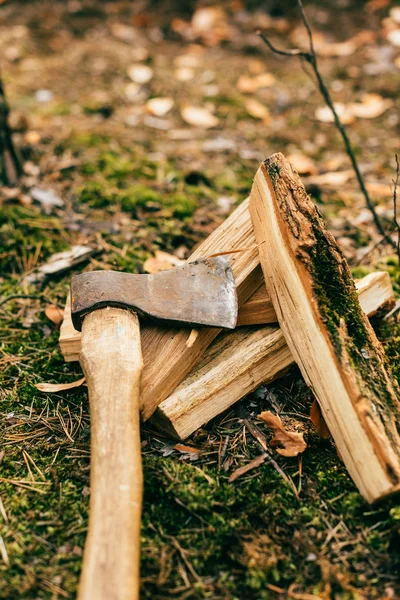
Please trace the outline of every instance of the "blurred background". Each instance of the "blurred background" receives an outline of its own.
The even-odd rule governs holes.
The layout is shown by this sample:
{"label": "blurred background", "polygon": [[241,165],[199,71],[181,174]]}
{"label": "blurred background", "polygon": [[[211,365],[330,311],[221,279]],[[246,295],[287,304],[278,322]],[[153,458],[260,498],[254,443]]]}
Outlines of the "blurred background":
{"label": "blurred background", "polygon": [[[295,0],[203,2],[197,1],[4,1],[0,1],[0,73],[5,95],[0,98],[0,286],[0,419],[2,429],[0,507],[0,598],[55,599],[75,597],[87,519],[89,488],[89,418],[86,395],[80,387],[63,394],[41,394],[34,385],[40,382],[69,382],[82,376],[78,364],[65,364],[56,344],[71,273],[94,268],[143,272],[150,256],[161,250],[155,269],[189,257],[191,250],[223,221],[248,194],[260,160],[274,152],[283,152],[297,169],[358,277],[378,268],[389,271],[397,293],[400,285],[397,253],[375,229],[339,134],[306,63],[272,53],[257,33],[260,29],[278,49],[308,48],[308,37]],[[224,599],[396,598],[399,569],[399,509],[395,500],[374,509],[364,505],[329,441],[319,439],[308,423],[312,397],[295,368],[282,380],[260,390],[196,434],[181,449],[147,425],[143,429],[145,488],[142,552],[143,598]],[[396,172],[395,153],[399,151],[400,6],[387,0],[306,2],[319,68],[349,134],[367,188],[386,231],[396,241],[392,182]],[[277,456],[278,465],[299,485],[300,500],[269,463],[249,474],[242,485],[228,484],[229,473],[258,453],[256,442],[245,435],[241,419],[253,417],[266,407],[293,417],[307,433],[312,450],[302,461]],[[400,331],[381,330],[387,351],[398,371]],[[41,267],[64,251],[62,268],[46,274]]]}

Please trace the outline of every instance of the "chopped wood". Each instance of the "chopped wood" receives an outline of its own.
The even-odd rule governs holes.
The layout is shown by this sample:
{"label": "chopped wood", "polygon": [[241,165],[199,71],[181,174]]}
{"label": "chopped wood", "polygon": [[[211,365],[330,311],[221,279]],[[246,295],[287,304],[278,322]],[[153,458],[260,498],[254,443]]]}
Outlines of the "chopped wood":
{"label": "chopped wood", "polygon": [[[174,328],[163,326],[144,325],[141,330],[142,348],[144,367],[141,385],[141,406],[143,419],[147,419],[161,402],[172,392],[201,357],[207,348],[221,330],[214,328],[199,328],[197,338],[192,334],[190,328]],[[262,283],[262,273],[259,264],[259,256],[248,210],[248,200],[245,200],[197,249],[190,257],[190,261],[209,256],[217,252],[229,252],[238,248],[250,248],[247,252],[234,253],[231,257],[231,264],[237,288],[239,307],[243,304]],[[66,305],[64,322],[61,328],[60,345],[66,360],[79,360],[80,339],[69,320],[70,310]]]}
{"label": "chopped wood", "polygon": [[[158,407],[152,419],[156,425],[174,437],[184,439],[213,418],[256,389],[263,383],[268,383],[283,373],[295,362],[288,348],[281,330],[272,326],[265,326],[260,328],[243,327],[231,332],[221,333],[210,346],[199,363],[195,366],[182,382]],[[364,292],[360,297],[361,305],[364,309],[364,300],[369,299],[366,307],[373,315],[384,302],[379,295],[372,292],[367,294],[368,289],[380,284],[380,278],[372,278],[368,276],[368,285],[362,285],[365,278],[359,281]],[[384,292],[384,298],[390,297],[394,292],[391,287]],[[375,305],[369,302],[370,296],[375,300]]]}
{"label": "chopped wood", "polygon": [[275,154],[262,164],[256,175],[250,198],[250,209],[266,285],[287,343],[306,381],[312,388],[318,400],[325,420],[352,478],[367,501],[372,502],[400,489],[400,413],[399,388],[386,369],[384,352],[360,306],[348,265],[332,235],[326,230],[320,214],[308,196],[298,175],[282,154]]}

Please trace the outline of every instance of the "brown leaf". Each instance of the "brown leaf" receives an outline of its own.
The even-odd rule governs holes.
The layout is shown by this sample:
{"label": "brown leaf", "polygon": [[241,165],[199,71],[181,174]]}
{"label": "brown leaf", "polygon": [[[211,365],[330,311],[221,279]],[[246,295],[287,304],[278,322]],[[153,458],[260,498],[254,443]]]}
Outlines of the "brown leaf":
{"label": "brown leaf", "polygon": [[243,93],[251,94],[262,88],[273,86],[276,81],[275,77],[271,73],[262,73],[254,77],[250,77],[246,75],[241,75],[237,83],[238,90]]}
{"label": "brown leaf", "polygon": [[180,259],[177,257],[168,253],[161,251],[156,251],[154,257],[151,257],[145,261],[143,267],[146,272],[151,274],[170,269],[179,266],[183,265],[185,261]]}
{"label": "brown leaf", "polygon": [[231,474],[229,478],[229,483],[234,481],[249,471],[259,466],[264,463],[266,456],[265,454],[261,454],[251,461],[245,465],[237,469]]}
{"label": "brown leaf", "polygon": [[156,116],[161,117],[165,116],[172,108],[174,104],[173,99],[168,97],[156,97],[148,100],[145,106],[146,111],[152,115]]}
{"label": "brown leaf", "polygon": [[84,377],[76,381],[69,383],[54,384],[50,383],[43,383],[35,384],[35,386],[39,391],[53,393],[71,389],[82,386],[85,381],[85,377]]}
{"label": "brown leaf", "polygon": [[52,304],[48,305],[45,311],[45,315],[56,325],[60,325],[63,320],[64,316],[64,309],[60,309],[60,308]]}
{"label": "brown leaf", "polygon": [[284,446],[281,448],[277,448],[277,452],[281,455],[291,457],[303,452],[308,447],[304,440],[303,433],[297,432],[287,431],[284,426],[279,416],[269,411],[263,411],[258,417],[266,423],[266,425],[274,430],[274,436],[271,441],[270,444],[274,446]]}
{"label": "brown leaf", "polygon": [[287,155],[289,161],[300,175],[315,175],[317,172],[317,168],[314,161],[309,157],[298,152]]}
{"label": "brown leaf", "polygon": [[310,411],[310,419],[313,424],[317,430],[320,436],[324,439],[330,438],[330,432],[327,426],[323,416],[319,405],[316,399],[314,399]]}
{"label": "brown leaf", "polygon": [[184,121],[190,125],[197,127],[206,129],[216,127],[219,123],[219,119],[214,115],[207,109],[203,107],[194,106],[190,105],[184,105],[181,110],[181,115]]}
{"label": "brown leaf", "polygon": [[184,454],[189,454],[187,453],[194,454],[198,454],[201,452],[200,449],[182,444],[176,444],[174,447],[174,449]]}
{"label": "brown leaf", "polygon": [[251,98],[245,101],[245,107],[249,115],[256,119],[262,120],[265,124],[269,124],[271,120],[270,112],[266,106],[255,99]]}
{"label": "brown leaf", "polygon": [[153,76],[153,72],[152,68],[146,65],[140,64],[136,64],[128,68],[128,75],[132,81],[138,84],[144,84],[150,81]]}

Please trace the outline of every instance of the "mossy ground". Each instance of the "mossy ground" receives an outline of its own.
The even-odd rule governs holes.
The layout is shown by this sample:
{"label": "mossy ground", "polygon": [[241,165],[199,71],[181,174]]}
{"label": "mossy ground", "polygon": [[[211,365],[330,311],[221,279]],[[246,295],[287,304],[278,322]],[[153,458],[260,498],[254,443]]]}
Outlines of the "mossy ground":
{"label": "mossy ground", "polygon": [[[152,95],[174,95],[177,102],[214,103],[222,124],[220,130],[209,134],[194,129],[193,138],[172,139],[168,133],[144,125],[130,130],[122,118],[132,108],[122,99],[126,68],[132,63],[129,45],[109,33],[114,21],[125,24],[130,3],[103,3],[75,9],[35,2],[5,7],[2,46],[21,44],[22,59],[8,62],[5,77],[12,108],[29,120],[28,131],[38,129],[42,141],[35,146],[24,140],[22,125],[17,140],[27,159],[40,168],[40,185],[58,190],[66,205],[47,216],[38,205],[26,205],[19,196],[2,203],[0,215],[0,303],[17,294],[26,295],[0,304],[0,599],[51,600],[75,597],[88,518],[90,428],[86,388],[55,394],[40,393],[33,385],[39,382],[67,382],[82,377],[78,363],[65,364],[57,347],[58,330],[43,313],[49,302],[63,307],[71,273],[81,271],[81,267],[35,286],[26,283],[25,276],[55,253],[78,243],[95,243],[101,251],[92,261],[92,266],[140,272],[144,261],[155,248],[186,255],[222,221],[228,211],[247,195],[259,161],[275,151],[292,152],[301,138],[309,144],[307,152],[319,163],[343,151],[333,129],[303,116],[319,104],[313,85],[297,66],[273,59],[266,65],[277,77],[279,87],[260,91],[259,100],[269,104],[274,119],[270,128],[248,117],[235,83],[254,57],[247,48],[207,48],[207,69],[213,69],[223,88],[203,99],[199,80],[183,85],[174,81],[174,57],[187,53],[188,46],[176,40],[150,43],[150,61],[156,72]],[[367,598],[396,598],[400,568],[400,508],[396,498],[369,507],[356,491],[331,442],[320,439],[308,421],[312,397],[295,368],[285,378],[257,392],[196,433],[187,443],[199,450],[197,458],[174,449],[174,442],[147,425],[142,429],[145,482],[142,535],[142,597],[155,599],[270,600],[289,598]],[[244,418],[256,423],[258,413],[269,408],[303,426],[309,447],[300,460],[273,455],[291,484],[268,461],[233,483],[228,483],[230,473],[262,452],[244,425]],[[383,156],[392,156],[395,145],[385,116],[366,127],[357,124],[356,145],[378,173]],[[395,97],[395,75],[358,82],[353,57],[347,58],[354,75],[338,74],[334,62],[323,64],[329,81],[340,79],[346,95],[363,88]],[[373,324],[382,338],[395,376],[400,379],[400,324],[378,321]],[[348,185],[355,197],[344,226],[331,223],[337,237],[353,238],[352,250],[371,238],[371,229],[354,226],[350,219],[362,206],[354,186]],[[379,249],[354,272],[358,276],[373,268],[387,268],[399,294],[400,272],[396,260]],[[349,202],[342,191],[321,191],[322,209],[331,217],[341,216]],[[43,107],[32,99],[39,80],[56,92],[53,101]],[[229,149],[207,154],[203,145],[220,137],[233,143]],[[93,71],[97,87],[110,96],[105,103],[93,98]],[[186,126],[176,112],[171,118],[178,133]],[[346,34],[354,34],[352,16],[345,12]],[[24,59],[34,56],[38,63],[24,65]],[[21,41],[21,25],[30,33]],[[388,168],[382,176],[388,182],[392,174]]]}

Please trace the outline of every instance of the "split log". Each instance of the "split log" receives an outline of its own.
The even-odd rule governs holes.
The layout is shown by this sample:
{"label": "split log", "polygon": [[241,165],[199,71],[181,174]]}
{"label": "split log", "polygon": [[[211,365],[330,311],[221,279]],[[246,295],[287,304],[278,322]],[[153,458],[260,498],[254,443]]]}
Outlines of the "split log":
{"label": "split log", "polygon": [[325,228],[320,214],[308,196],[298,175],[281,154],[275,154],[264,162],[257,172],[250,197],[250,209],[266,285],[287,343],[306,381],[312,388],[320,405],[322,413],[336,443],[339,452],[355,483],[366,500],[372,502],[400,489],[400,412],[399,389],[387,370],[383,350],[359,304],[355,288],[348,265],[333,237]]}
{"label": "split log", "polygon": [[[221,330],[217,328],[200,328],[195,330],[162,326],[144,325],[141,332],[142,348],[144,367],[141,383],[141,412],[144,419],[149,418],[160,402],[170,394],[199,360],[205,351]],[[189,261],[209,256],[219,252],[228,252],[240,249],[246,250],[231,255],[231,263],[237,289],[239,308],[262,283],[262,273],[259,262],[259,256],[248,209],[248,200],[245,200],[196,250],[191,256]],[[65,321],[62,328],[60,344],[65,357],[69,360],[74,358],[79,359],[79,351],[71,350],[71,339],[75,345],[78,339],[69,322]]]}
{"label": "split log", "polygon": [[[359,295],[360,302],[365,313],[370,316],[381,310],[389,310],[394,304],[394,296],[390,277],[387,272],[374,272],[355,282]],[[264,282],[242,306],[239,310],[238,319],[238,326],[263,325],[276,323],[277,319],[275,311],[264,284]],[[79,361],[79,356],[81,345],[81,334],[72,326],[70,298],[68,295],[64,311],[64,316],[60,331],[60,336],[59,340],[60,348],[66,362]]]}
{"label": "split log", "polygon": [[[201,360],[191,371],[173,393],[159,405],[152,418],[155,425],[173,437],[184,439],[213,418],[256,389],[263,383],[268,383],[283,374],[295,362],[285,341],[282,331],[276,327],[265,326],[260,328],[243,327],[231,332],[221,333],[209,347]],[[361,308],[371,317],[380,309],[389,310],[394,303],[393,291],[389,275],[385,272],[375,272],[356,282]],[[260,292],[259,297],[268,297]]]}

